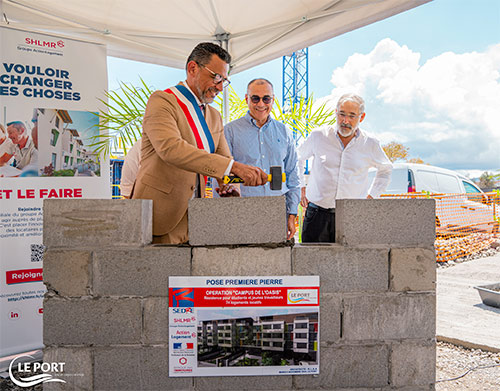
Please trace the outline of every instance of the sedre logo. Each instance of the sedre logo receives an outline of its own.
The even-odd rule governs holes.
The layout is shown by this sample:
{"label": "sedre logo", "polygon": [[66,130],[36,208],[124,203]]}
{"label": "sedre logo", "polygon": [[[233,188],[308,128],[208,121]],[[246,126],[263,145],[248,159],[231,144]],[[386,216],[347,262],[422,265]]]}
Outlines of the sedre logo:
{"label": "sedre logo", "polygon": [[185,308],[172,308],[173,312],[174,313],[182,313],[180,314],[189,313],[193,314],[193,308],[187,307],[183,307]]}
{"label": "sedre logo", "polygon": [[309,304],[307,305],[314,304],[318,305],[318,290],[314,289],[288,289],[287,294],[287,303],[290,304],[300,305]]}
{"label": "sedre logo", "polygon": [[62,48],[65,46],[64,41],[60,40],[56,41],[58,42],[52,41],[47,41],[38,39],[34,39],[30,38],[26,37],[28,38],[25,38],[25,44],[35,46],[46,48],[54,48],[52,49],[58,48],[56,47]]}
{"label": "sedre logo", "polygon": [[66,383],[66,381],[59,379],[53,379],[52,375],[44,372],[63,372],[65,363],[42,363],[38,362],[32,363],[26,362],[17,364],[18,377],[21,372],[36,372],[40,369],[44,374],[35,375],[17,379],[13,375],[12,370],[15,361],[22,357],[27,357],[34,359],[32,355],[19,355],[10,362],[9,369],[9,375],[12,382],[20,387],[30,387],[40,383],[53,382],[59,382]]}

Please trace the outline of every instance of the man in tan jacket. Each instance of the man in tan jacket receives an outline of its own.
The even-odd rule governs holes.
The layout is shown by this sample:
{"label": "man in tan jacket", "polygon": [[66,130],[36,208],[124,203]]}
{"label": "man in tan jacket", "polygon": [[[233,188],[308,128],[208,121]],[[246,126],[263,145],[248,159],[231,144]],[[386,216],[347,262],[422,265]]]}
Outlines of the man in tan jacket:
{"label": "man in tan jacket", "polygon": [[[202,197],[205,193],[206,176],[211,176],[220,180],[224,175],[234,174],[242,178],[247,186],[258,186],[267,183],[267,175],[262,169],[235,162],[232,158],[224,136],[222,120],[218,111],[210,106],[217,94],[229,83],[228,74],[231,57],[223,48],[211,43],[200,43],[193,50],[187,60],[186,67],[186,81],[164,91],[156,91],[149,99],[144,116],[140,167],[133,192],[132,199],[153,199],[153,243],[184,243],[188,241],[188,228],[187,215],[188,201],[195,196]],[[227,189],[222,187],[221,193],[226,195]]]}

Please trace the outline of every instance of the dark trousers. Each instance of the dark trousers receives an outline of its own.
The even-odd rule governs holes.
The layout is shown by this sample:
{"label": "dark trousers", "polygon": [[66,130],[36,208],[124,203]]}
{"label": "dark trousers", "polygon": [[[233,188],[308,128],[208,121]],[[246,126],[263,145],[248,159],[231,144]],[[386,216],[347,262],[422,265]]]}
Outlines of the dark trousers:
{"label": "dark trousers", "polygon": [[333,208],[328,209],[322,208],[310,202],[309,203],[305,215],[302,233],[302,243],[315,242],[328,242],[332,243],[335,242],[335,209]]}

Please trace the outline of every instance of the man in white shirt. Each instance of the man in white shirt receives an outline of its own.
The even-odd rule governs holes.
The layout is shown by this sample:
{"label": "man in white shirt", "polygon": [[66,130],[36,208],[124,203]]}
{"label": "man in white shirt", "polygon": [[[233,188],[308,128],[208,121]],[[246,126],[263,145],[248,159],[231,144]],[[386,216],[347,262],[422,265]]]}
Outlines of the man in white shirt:
{"label": "man in white shirt", "polygon": [[122,167],[120,185],[120,194],[126,198],[130,198],[140,165],[141,138],[139,138],[128,152],[124,159],[124,162]]}
{"label": "man in white shirt", "polygon": [[15,152],[15,146],[10,139],[7,134],[7,132],[4,127],[0,123],[0,166],[2,166],[9,162]]}
{"label": "man in white shirt", "polygon": [[[390,182],[392,166],[380,145],[376,139],[367,135],[359,129],[359,123],[365,119],[364,101],[360,96],[353,94],[346,94],[339,98],[336,111],[337,119],[336,125],[322,127],[313,131],[298,149],[301,180],[301,205],[307,208],[304,221],[302,236],[302,242],[335,242],[335,200],[340,199],[365,198],[369,199],[380,196]],[[311,173],[306,190],[304,179],[304,162],[313,156]],[[378,171],[371,187],[368,178],[368,170],[373,166]]]}
{"label": "man in white shirt", "polygon": [[15,146],[15,152],[14,156],[16,161],[15,168],[22,169],[29,165],[37,166],[38,152],[32,139],[28,134],[26,127],[22,121],[14,121],[7,124],[7,130],[9,138]]}

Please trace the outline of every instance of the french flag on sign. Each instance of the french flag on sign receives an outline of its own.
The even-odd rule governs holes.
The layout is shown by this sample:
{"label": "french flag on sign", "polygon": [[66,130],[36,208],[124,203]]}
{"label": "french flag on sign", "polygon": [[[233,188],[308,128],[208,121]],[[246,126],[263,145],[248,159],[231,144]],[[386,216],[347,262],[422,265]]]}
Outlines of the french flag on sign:
{"label": "french flag on sign", "polygon": [[194,343],[186,343],[187,347],[187,349],[194,349]]}
{"label": "french flag on sign", "polygon": [[173,343],[173,347],[174,351],[176,349],[181,349],[182,347],[182,343]]}

